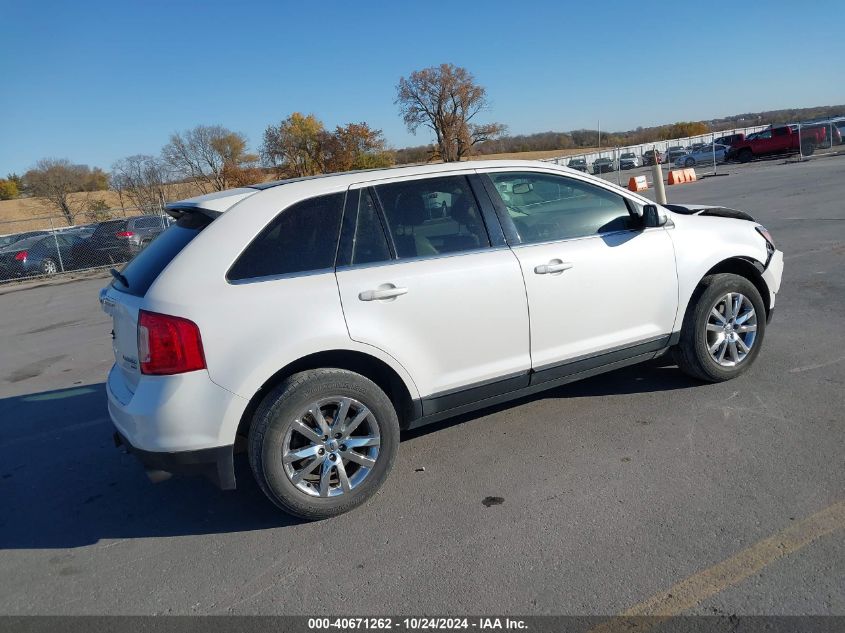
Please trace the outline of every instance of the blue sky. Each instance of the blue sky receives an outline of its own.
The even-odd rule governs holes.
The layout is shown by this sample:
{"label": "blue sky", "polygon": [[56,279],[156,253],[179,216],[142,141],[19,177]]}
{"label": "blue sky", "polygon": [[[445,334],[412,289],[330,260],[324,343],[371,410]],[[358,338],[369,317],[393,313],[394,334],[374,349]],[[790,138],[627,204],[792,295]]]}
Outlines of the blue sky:
{"label": "blue sky", "polygon": [[[393,103],[397,79],[417,69],[447,61],[467,67],[487,89],[491,105],[486,118],[507,124],[512,134],[596,126],[615,130],[761,110],[845,103],[845,40],[825,28],[834,26],[825,16],[843,16],[840,2],[602,2],[402,2],[190,2],[186,1],[32,2],[0,0],[0,177],[10,171],[23,172],[41,157],[61,157],[107,168],[118,158],[137,153],[158,153],[170,133],[200,124],[220,124],[246,134],[255,149],[265,128],[295,111],[313,112],[328,126],[363,120],[382,130],[392,147],[428,143],[428,134],[409,135]],[[810,15],[818,17],[818,33],[807,33]],[[646,53],[647,41],[660,48],[657,54]]]}

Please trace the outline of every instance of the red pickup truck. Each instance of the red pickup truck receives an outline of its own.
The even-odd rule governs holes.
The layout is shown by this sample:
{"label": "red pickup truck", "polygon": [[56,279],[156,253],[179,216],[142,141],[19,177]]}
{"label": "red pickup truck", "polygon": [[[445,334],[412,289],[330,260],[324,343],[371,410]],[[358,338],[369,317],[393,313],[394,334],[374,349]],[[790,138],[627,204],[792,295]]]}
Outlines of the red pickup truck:
{"label": "red pickup truck", "polygon": [[801,126],[800,133],[797,125],[785,125],[785,126],[769,128],[760,132],[748,135],[745,139],[733,144],[727,154],[727,159],[737,159],[741,162],[747,162],[756,157],[774,154],[798,152],[800,148],[804,155],[811,155],[817,147],[826,143],[827,129],[821,125],[815,125]]}

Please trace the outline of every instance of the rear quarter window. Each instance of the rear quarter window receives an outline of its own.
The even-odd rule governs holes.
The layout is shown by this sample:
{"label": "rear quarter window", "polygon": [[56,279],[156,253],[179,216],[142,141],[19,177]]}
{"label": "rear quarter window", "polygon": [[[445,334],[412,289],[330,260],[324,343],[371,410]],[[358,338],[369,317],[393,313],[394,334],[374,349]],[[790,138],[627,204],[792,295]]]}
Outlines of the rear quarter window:
{"label": "rear quarter window", "polygon": [[335,260],[345,193],[339,193],[314,197],[294,204],[277,215],[247,247],[231,267],[227,275],[228,281],[239,281],[314,271],[333,268]]}

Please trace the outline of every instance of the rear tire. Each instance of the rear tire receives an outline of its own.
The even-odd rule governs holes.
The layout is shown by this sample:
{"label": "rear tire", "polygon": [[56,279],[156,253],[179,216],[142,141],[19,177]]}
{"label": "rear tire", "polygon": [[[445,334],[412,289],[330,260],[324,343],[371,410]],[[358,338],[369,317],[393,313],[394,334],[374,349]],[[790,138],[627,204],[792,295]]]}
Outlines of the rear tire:
{"label": "rear tire", "polygon": [[254,416],[249,435],[249,462],[258,485],[273,503],[290,514],[308,520],[318,520],[342,514],[362,504],[375,494],[386,479],[392,467],[398,448],[400,433],[396,410],[387,395],[372,381],[354,372],[338,369],[317,369],[300,372],[288,378],[265,397]]}
{"label": "rear tire", "polygon": [[47,258],[42,261],[41,268],[41,272],[46,275],[55,275],[58,271],[58,267],[55,261],[51,259]]}
{"label": "rear tire", "polygon": [[810,156],[814,154],[816,146],[811,140],[802,144],[802,154],[805,156]]}
{"label": "rear tire", "polygon": [[[683,321],[680,341],[673,351],[676,362],[683,372],[702,381],[717,382],[733,379],[746,371],[753,363],[759,353],[764,337],[766,326],[766,316],[765,305],[755,285],[747,278],[735,274],[721,273],[706,277],[693,295]],[[732,298],[730,308],[725,301],[726,297]]]}
{"label": "rear tire", "polygon": [[749,162],[753,158],[753,154],[751,148],[743,148],[738,152],[737,157],[741,163],[745,163]]}

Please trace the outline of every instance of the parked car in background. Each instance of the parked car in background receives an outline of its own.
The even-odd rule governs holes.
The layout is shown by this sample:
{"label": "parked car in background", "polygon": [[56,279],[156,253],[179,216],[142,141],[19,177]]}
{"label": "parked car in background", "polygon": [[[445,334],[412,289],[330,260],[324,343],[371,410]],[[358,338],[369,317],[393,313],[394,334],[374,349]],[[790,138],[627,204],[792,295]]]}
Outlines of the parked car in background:
{"label": "parked car in background", "polygon": [[598,174],[615,171],[615,165],[613,160],[609,158],[600,158],[593,162],[593,173]]}
{"label": "parked car in background", "polygon": [[31,237],[47,235],[48,231],[39,230],[31,231],[19,233],[11,234],[0,237],[0,249]]}
{"label": "parked car in background", "polygon": [[92,235],[96,229],[99,223],[91,223],[93,224],[81,225],[75,226],[70,228],[63,231],[63,233],[76,235],[83,239],[86,239]]}
{"label": "parked car in background", "polygon": [[672,146],[667,149],[666,156],[666,162],[673,163],[680,156],[687,153],[688,149],[681,146]]}
{"label": "parked car in background", "polygon": [[736,159],[742,162],[747,162],[756,157],[778,154],[793,153],[800,151],[805,155],[812,155],[817,147],[824,144],[827,137],[827,128],[823,125],[801,126],[801,130],[797,124],[774,127],[749,135],[746,139],[731,146],[727,154],[727,159]]}
{"label": "parked car in background", "polygon": [[655,158],[658,164],[665,162],[664,155],[660,151],[655,149],[644,151],[643,156],[643,165],[651,165],[655,164]]}
{"label": "parked car in background", "polygon": [[839,127],[834,123],[830,122],[825,124],[828,133],[827,138],[824,144],[824,147],[830,147],[842,144],[843,140],[842,136],[842,132]]}
{"label": "parked car in background", "polygon": [[16,278],[40,275],[51,275],[64,270],[72,270],[78,267],[72,253],[74,246],[82,240],[77,236],[58,233],[53,234],[39,235],[21,240],[0,249],[0,279],[7,280]]}
{"label": "parked car in background", "polygon": [[839,133],[839,144],[845,143],[845,119],[834,121],[834,126]]}
{"label": "parked car in background", "polygon": [[714,142],[717,144],[724,145],[729,147],[736,143],[740,142],[745,140],[745,133],[736,133],[716,138]]}
{"label": "parked car in background", "polygon": [[[714,145],[705,145],[695,151],[691,151],[678,157],[674,162],[674,166],[679,167],[691,168],[697,165],[710,165],[714,164]],[[715,162],[719,163],[724,161],[728,150],[728,146],[716,144],[715,147]]]}
{"label": "parked car in background", "polygon": [[568,167],[586,173],[588,170],[588,165],[585,158],[575,158],[570,160],[567,164]]}
{"label": "parked car in background", "polygon": [[638,157],[635,153],[631,152],[626,152],[621,154],[619,161],[619,166],[620,170],[636,168],[640,166],[640,162]]}
{"label": "parked car in background", "polygon": [[158,215],[147,215],[115,220],[110,220],[99,223],[89,237],[76,245],[73,257],[87,266],[100,266],[125,262],[131,259],[169,226],[170,220]]}

